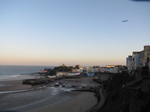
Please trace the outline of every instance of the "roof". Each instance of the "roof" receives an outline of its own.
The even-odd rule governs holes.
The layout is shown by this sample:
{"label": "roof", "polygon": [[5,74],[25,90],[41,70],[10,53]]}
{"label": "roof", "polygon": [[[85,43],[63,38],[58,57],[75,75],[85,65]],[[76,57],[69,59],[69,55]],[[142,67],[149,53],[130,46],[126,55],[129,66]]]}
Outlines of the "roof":
{"label": "roof", "polygon": [[133,54],[137,54],[141,53],[141,51],[133,51]]}

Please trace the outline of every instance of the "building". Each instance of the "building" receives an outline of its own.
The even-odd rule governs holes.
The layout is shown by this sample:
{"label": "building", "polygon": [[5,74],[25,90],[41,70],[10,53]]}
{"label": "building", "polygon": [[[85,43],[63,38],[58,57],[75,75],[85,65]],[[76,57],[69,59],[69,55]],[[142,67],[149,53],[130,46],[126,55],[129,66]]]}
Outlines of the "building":
{"label": "building", "polygon": [[58,77],[64,76],[68,76],[68,72],[57,72],[56,75]]}
{"label": "building", "polygon": [[130,54],[126,59],[126,65],[129,73],[131,73],[133,69],[132,66],[132,56]]}
{"label": "building", "polygon": [[133,52],[132,58],[133,60],[133,69],[136,69],[140,67],[140,53],[142,52]]}
{"label": "building", "polygon": [[134,52],[133,51],[132,56],[128,56],[126,59],[126,64],[128,71],[130,74],[134,74],[136,72],[140,72],[138,73],[142,72],[143,67],[148,68],[149,75],[150,73],[150,46],[148,45],[146,45],[142,51]]}
{"label": "building", "polygon": [[100,66],[93,66],[92,68],[92,72],[96,73],[94,72],[100,72]]}
{"label": "building", "polygon": [[144,49],[142,53],[140,54],[142,55],[141,58],[142,62],[140,63],[144,66],[148,66],[150,61],[150,46],[146,45],[148,46],[144,46]]}
{"label": "building", "polygon": [[80,73],[78,72],[57,72],[56,75],[57,77],[66,76],[73,76],[80,75]]}
{"label": "building", "polygon": [[86,72],[87,72],[91,73],[100,72],[100,66],[92,66],[94,67],[88,66],[90,67],[86,67]]}
{"label": "building", "polygon": [[106,65],[107,68],[115,67],[117,65]]}
{"label": "building", "polygon": [[88,67],[86,67],[86,72],[92,72],[92,67],[90,66]]}
{"label": "building", "polygon": [[70,72],[69,71],[68,76],[76,76],[81,74],[78,72]]}
{"label": "building", "polygon": [[79,73],[83,72],[83,69],[81,65],[77,65],[72,68],[72,72],[79,72]]}
{"label": "building", "polygon": [[106,71],[107,67],[100,67],[100,72],[104,73],[104,72],[108,71],[107,70]]}
{"label": "building", "polygon": [[125,66],[121,65],[107,65],[104,67],[100,67],[100,72],[105,73],[103,72],[110,73],[121,73],[122,71],[123,69],[124,71]]}

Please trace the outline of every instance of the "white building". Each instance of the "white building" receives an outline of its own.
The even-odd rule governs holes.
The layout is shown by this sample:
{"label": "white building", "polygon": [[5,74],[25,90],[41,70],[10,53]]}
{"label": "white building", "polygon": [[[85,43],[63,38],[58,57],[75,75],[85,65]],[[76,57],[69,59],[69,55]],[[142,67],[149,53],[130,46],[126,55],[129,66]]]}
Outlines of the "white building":
{"label": "white building", "polygon": [[57,77],[64,76],[68,76],[68,72],[57,72],[56,75]]}
{"label": "white building", "polygon": [[114,73],[119,73],[120,71],[119,70],[119,66],[115,66],[113,72]]}
{"label": "white building", "polygon": [[149,69],[149,75],[150,73],[150,46],[149,45],[145,45],[147,46],[144,46],[144,50],[143,50],[139,52],[134,52],[133,51],[132,56],[128,56],[126,59],[126,63],[129,73],[132,71],[133,71],[132,74],[136,69],[136,73],[138,69],[139,70],[143,67],[148,67]]}
{"label": "white building", "polygon": [[72,68],[72,72],[77,72],[82,73],[83,71],[83,69],[81,65],[76,65],[76,66]]}
{"label": "white building", "polygon": [[129,74],[133,69],[132,64],[133,66],[132,61],[132,56],[129,55],[126,59],[126,64]]}
{"label": "white building", "polygon": [[105,67],[100,67],[100,72],[105,73],[103,72],[112,73],[120,73],[121,72],[121,68],[122,69],[126,66],[118,65],[108,65]]}
{"label": "white building", "polygon": [[105,73],[107,68],[105,67],[100,67],[100,72],[104,73],[104,71]]}
{"label": "white building", "polygon": [[100,66],[93,66],[92,68],[92,72],[100,72]]}
{"label": "white building", "polygon": [[88,67],[86,67],[86,72],[92,72],[92,67],[90,66]]}
{"label": "white building", "polygon": [[133,52],[132,58],[133,60],[133,68],[134,70],[138,68],[139,66],[140,68],[140,53],[142,52]]}
{"label": "white building", "polygon": [[78,72],[70,72],[69,71],[68,76],[73,76],[80,75],[80,73]]}
{"label": "white building", "polygon": [[80,75],[80,73],[78,72],[57,72],[56,75],[57,77],[66,76],[71,76]]}
{"label": "white building", "polygon": [[95,73],[96,72],[100,72],[100,66],[92,66],[94,67],[88,66],[90,67],[86,67],[86,72],[88,72],[91,73],[89,72]]}

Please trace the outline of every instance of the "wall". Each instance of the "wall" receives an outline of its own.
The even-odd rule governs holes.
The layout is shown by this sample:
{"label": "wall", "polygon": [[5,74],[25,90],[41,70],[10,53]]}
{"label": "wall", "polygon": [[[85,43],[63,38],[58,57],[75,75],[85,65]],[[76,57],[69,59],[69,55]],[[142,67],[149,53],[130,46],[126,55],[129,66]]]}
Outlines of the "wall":
{"label": "wall", "polygon": [[70,72],[69,71],[68,76],[71,76],[80,75],[80,73],[76,73]]}
{"label": "wall", "polygon": [[57,71],[56,76],[68,76],[68,72],[58,72]]}

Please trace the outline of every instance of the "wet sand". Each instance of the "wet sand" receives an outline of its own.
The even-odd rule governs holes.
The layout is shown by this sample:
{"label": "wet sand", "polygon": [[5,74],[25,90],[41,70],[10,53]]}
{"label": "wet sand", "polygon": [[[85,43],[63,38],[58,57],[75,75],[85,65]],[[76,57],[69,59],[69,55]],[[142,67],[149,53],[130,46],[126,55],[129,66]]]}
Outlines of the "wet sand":
{"label": "wet sand", "polygon": [[38,109],[34,111],[31,112],[85,112],[87,111],[95,105],[96,105],[97,101],[97,99],[98,98],[94,97],[94,93],[86,92],[81,92],[79,95],[75,96],[72,98],[64,102],[51,106],[46,107],[44,108]]}
{"label": "wet sand", "polygon": [[0,81],[0,91],[10,91],[19,90],[30,89],[33,87],[30,85],[24,85],[22,84],[22,80],[14,80],[12,81]]}
{"label": "wet sand", "polygon": [[[46,85],[31,86],[29,85],[22,85],[22,81],[1,81],[0,84],[0,92],[5,91],[11,91],[24,90],[28,90],[30,91],[20,92],[10,93],[4,94],[0,94],[0,100],[1,98],[0,107],[0,111],[7,110],[11,110],[19,112],[27,112],[31,111],[36,112],[50,112],[48,111],[57,112],[66,112],[70,111],[75,112],[85,112],[89,109],[93,107],[97,102],[97,100],[95,96],[94,98],[94,93],[88,92],[84,92],[70,91],[75,88],[65,87],[67,88],[59,87],[55,87],[54,88],[53,83]],[[84,77],[86,78],[74,79],[66,79],[60,80],[66,83],[67,85],[76,84],[78,85],[76,86],[95,86],[98,84],[94,82],[91,82],[92,78],[90,78]]]}

